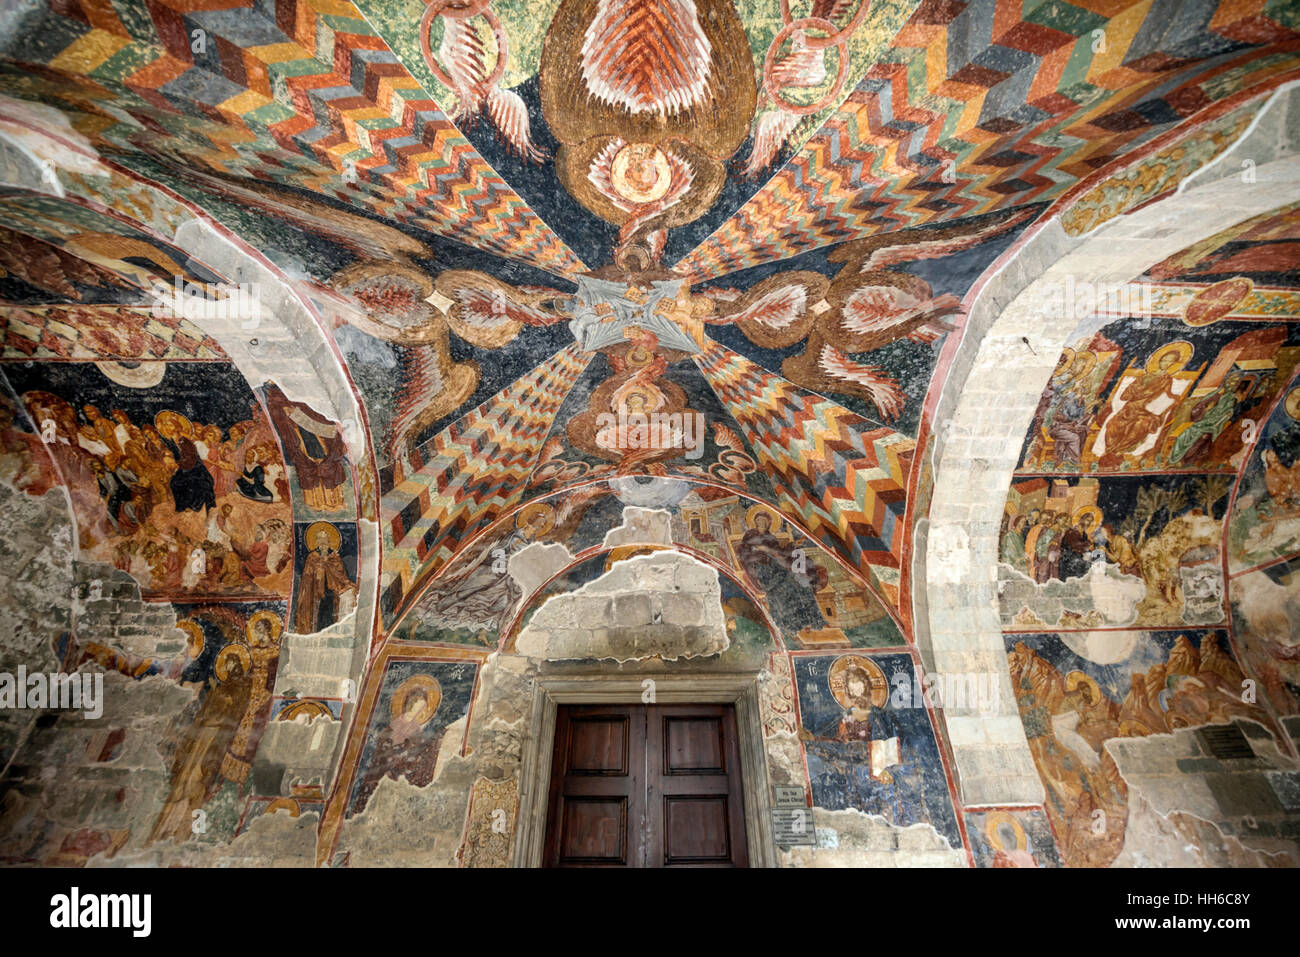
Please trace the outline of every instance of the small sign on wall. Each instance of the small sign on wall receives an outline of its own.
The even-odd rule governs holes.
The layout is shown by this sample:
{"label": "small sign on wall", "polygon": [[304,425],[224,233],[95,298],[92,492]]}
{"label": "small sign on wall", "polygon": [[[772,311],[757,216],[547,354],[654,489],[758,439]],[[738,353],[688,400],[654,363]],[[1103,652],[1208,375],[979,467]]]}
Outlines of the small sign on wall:
{"label": "small sign on wall", "polygon": [[816,844],[816,835],[811,808],[775,808],[771,809],[775,843],[783,847],[802,845],[812,846]]}
{"label": "small sign on wall", "polygon": [[804,788],[800,786],[775,786],[775,807],[782,808],[806,807],[806,796]]}

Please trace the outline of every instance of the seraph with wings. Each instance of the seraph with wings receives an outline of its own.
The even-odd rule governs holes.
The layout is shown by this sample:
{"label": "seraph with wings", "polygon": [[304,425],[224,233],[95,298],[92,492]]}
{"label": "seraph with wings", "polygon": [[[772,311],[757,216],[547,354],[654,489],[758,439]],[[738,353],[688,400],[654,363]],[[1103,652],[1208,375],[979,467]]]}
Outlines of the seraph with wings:
{"label": "seraph with wings", "polygon": [[702,291],[716,303],[711,323],[732,322],[755,344],[771,349],[784,349],[804,340],[804,351],[783,361],[781,374],[797,384],[813,391],[858,396],[873,404],[885,421],[894,421],[902,410],[906,396],[898,381],[884,369],[858,358],[902,339],[930,343],[952,329],[963,308],[959,299],[950,295],[935,295],[927,281],[892,267],[919,260],[940,258],[971,248],[1034,217],[1036,210],[1013,210],[974,224],[894,232],[847,243],[830,252],[829,261],[844,264],[833,280],[811,271],[782,272],[767,278],[744,293],[718,289]]}

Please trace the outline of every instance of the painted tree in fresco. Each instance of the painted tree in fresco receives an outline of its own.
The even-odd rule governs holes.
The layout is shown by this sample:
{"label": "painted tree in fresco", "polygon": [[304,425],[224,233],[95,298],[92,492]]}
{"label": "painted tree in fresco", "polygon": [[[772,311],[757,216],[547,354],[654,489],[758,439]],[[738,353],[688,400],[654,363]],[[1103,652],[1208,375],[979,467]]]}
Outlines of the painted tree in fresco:
{"label": "painted tree in fresco", "polygon": [[1131,539],[1136,535],[1135,545],[1140,550],[1147,537],[1148,532],[1153,522],[1163,513],[1166,521],[1171,520],[1185,508],[1187,503],[1186,489],[1182,487],[1166,488],[1155,486],[1148,486],[1139,490],[1134,511],[1125,519],[1120,531],[1127,538]]}
{"label": "painted tree in fresco", "polygon": [[1217,474],[1202,477],[1192,483],[1192,494],[1195,499],[1202,507],[1206,515],[1213,515],[1215,506],[1230,490],[1233,476],[1226,474]]}

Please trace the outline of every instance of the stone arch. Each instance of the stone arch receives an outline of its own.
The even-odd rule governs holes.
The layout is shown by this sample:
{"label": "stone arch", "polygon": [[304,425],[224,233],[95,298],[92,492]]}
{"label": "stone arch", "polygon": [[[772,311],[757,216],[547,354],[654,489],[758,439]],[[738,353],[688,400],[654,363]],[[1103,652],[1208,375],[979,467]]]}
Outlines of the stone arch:
{"label": "stone arch", "polygon": [[[0,97],[0,116],[10,128],[0,132],[0,181],[20,196],[46,197],[58,203],[104,216],[179,250],[200,267],[226,283],[257,283],[261,308],[252,331],[236,316],[201,317],[194,323],[217,342],[263,406],[259,388],[273,382],[291,399],[303,402],[342,428],[353,472],[358,534],[358,608],[345,653],[334,651],[339,634],[286,637],[285,664],[276,677],[276,689],[309,687],[320,696],[340,696],[339,687],[358,687],[365,670],[376,611],[379,574],[378,498],[367,417],[338,349],[328,334],[316,307],[279,267],[191,202],[99,155],[85,140],[73,141],[67,129],[55,132],[37,127],[28,103],[21,110],[9,99]],[[349,700],[329,744],[316,756],[326,777],[337,766],[343,728],[356,704]],[[276,748],[268,738],[259,753],[271,754]],[[144,289],[133,277],[123,277],[134,286]],[[362,482],[360,471],[371,477]]]}
{"label": "stone arch", "polygon": [[[607,484],[608,478],[598,478],[559,489],[512,505],[462,542],[454,554],[411,588],[412,597],[385,633],[393,637],[416,610],[422,598],[455,570],[464,555],[471,554],[480,544],[510,525],[525,510],[544,502],[561,501],[580,489]],[[871,596],[880,606],[902,636],[906,634],[901,615],[867,578],[835,549],[830,547],[809,533],[802,520],[780,505],[733,486],[687,478],[672,477],[666,480],[694,488],[718,489],[733,497],[754,505],[762,505],[776,513],[796,533],[818,550],[819,555],[838,566],[847,577]],[[591,552],[590,547],[578,551],[584,554]]]}
{"label": "stone arch", "polygon": [[[962,339],[935,410],[934,491],[928,516],[917,521],[913,550],[915,639],[927,669],[942,672],[982,672],[999,676],[999,711],[991,717],[954,709],[943,714],[962,803],[967,807],[1039,804],[1044,790],[1033,762],[1011,688],[998,615],[998,535],[1007,489],[1036,406],[1076,320],[1071,315],[1047,316],[1042,305],[1069,275],[1105,285],[1126,282],[1196,239],[1300,198],[1300,168],[1294,161],[1300,87],[1293,83],[1276,91],[1238,142],[1182,182],[1174,195],[1114,218],[1082,237],[1068,236],[1059,214],[1033,230],[992,268],[971,305]],[[1254,177],[1241,177],[1245,160]]]}

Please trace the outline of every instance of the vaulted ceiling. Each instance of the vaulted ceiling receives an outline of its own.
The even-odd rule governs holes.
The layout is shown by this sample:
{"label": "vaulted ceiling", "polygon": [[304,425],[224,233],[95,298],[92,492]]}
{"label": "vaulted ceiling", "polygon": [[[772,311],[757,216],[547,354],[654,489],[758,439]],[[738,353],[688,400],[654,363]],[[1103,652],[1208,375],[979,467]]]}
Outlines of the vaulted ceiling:
{"label": "vaulted ceiling", "polygon": [[[30,395],[53,394],[81,428],[89,401],[150,421],[167,409],[222,430],[269,415],[294,522],[334,524],[344,548],[363,551],[358,523],[376,522],[377,633],[470,644],[438,583],[462,581],[511,533],[563,542],[576,557],[621,520],[601,502],[701,508],[763,504],[894,633],[910,634],[909,551],[929,418],[976,282],[1030,228],[1053,217],[1076,236],[1167,192],[1243,134],[1268,93],[1300,70],[1297,8],[1280,0],[1235,3],[1105,0],[1009,2],[614,0],[357,0],[27,0],[0,13],[0,129],[6,137],[0,284],[10,387],[41,429]],[[202,318],[157,316],[158,289],[249,283],[280,322],[228,321],[214,339]],[[603,423],[657,410],[686,431],[670,447],[631,440]],[[181,386],[198,361],[237,369],[246,384]],[[182,596],[162,572],[145,590]],[[263,583],[248,594],[289,596],[286,586]],[[149,394],[133,412],[121,390]]]}

